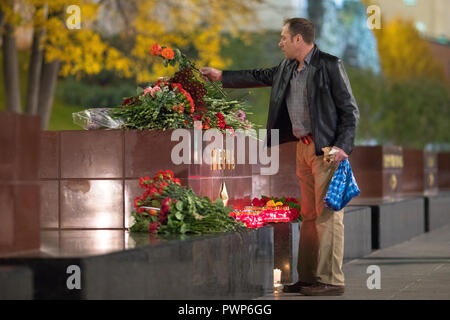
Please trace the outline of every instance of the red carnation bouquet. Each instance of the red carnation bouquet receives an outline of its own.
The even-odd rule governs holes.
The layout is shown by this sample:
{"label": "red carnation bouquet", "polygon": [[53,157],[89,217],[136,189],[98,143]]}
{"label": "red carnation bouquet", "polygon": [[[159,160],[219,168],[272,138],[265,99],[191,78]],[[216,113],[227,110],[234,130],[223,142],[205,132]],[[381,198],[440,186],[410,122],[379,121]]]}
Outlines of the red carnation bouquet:
{"label": "red carnation bouquet", "polygon": [[143,194],[135,199],[134,204],[135,209],[132,213],[135,222],[129,230],[133,232],[148,232],[156,234],[183,234],[187,233],[198,234],[202,234],[218,232],[241,231],[245,226],[228,215],[233,210],[229,207],[224,207],[223,202],[220,198],[213,203],[208,197],[199,197],[189,188],[182,187],[179,179],[175,178],[171,170],[157,172],[153,178],[147,177],[140,178],[139,185],[145,190]]}

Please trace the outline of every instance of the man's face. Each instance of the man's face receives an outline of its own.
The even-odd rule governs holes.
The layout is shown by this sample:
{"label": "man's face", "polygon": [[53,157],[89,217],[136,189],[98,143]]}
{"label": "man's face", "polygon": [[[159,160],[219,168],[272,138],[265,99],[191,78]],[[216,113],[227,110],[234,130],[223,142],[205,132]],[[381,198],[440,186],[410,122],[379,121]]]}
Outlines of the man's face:
{"label": "man's face", "polygon": [[279,43],[279,46],[282,50],[284,54],[287,59],[294,59],[298,53],[301,47],[301,44],[302,40],[301,35],[296,35],[296,36],[292,38],[290,33],[289,30],[289,26],[285,25],[282,30],[281,35],[281,39]]}

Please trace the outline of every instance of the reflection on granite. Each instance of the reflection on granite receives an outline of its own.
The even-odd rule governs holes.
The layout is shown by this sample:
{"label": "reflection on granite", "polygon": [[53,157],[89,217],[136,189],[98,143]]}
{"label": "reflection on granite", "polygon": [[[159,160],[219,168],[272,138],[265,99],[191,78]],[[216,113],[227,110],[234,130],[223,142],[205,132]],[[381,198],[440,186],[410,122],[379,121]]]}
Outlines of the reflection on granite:
{"label": "reflection on granite", "polygon": [[75,257],[96,255],[105,254],[126,249],[125,240],[128,236],[127,232],[120,230],[70,230],[58,231],[43,231],[41,234],[42,238],[41,245],[41,251],[48,255],[56,257]]}
{"label": "reflection on granite", "polygon": [[58,181],[54,180],[41,180],[40,183],[40,228],[59,228],[59,219],[58,215],[59,211],[59,201],[58,197],[59,193],[58,191],[59,187]]}
{"label": "reflection on granite", "polygon": [[3,255],[3,257],[11,256],[24,258],[45,257],[83,257],[107,254],[115,252],[140,248],[148,246],[152,246],[159,245],[173,241],[185,241],[204,240],[224,235],[223,233],[204,235],[153,235],[145,233],[133,233],[128,231],[118,230],[43,230],[41,233],[41,243],[40,250],[33,250],[20,253]]}
{"label": "reflection on granite", "polygon": [[300,232],[300,222],[290,222],[288,223],[272,223],[274,230],[274,268],[281,269],[281,283],[293,283],[298,281],[298,275],[297,268],[299,244]]}
{"label": "reflection on granite", "polygon": [[123,207],[123,182],[120,180],[97,180],[75,179],[73,180],[61,180],[61,206],[60,210],[61,228],[123,228],[124,224]]}

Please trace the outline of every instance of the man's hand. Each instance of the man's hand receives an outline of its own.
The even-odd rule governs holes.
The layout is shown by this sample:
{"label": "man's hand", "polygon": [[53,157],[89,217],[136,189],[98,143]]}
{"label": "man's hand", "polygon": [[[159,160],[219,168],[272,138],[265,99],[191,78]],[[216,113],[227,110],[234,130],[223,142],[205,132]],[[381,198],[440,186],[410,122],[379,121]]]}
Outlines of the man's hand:
{"label": "man's hand", "polygon": [[348,155],[341,149],[335,146],[331,147],[325,147],[321,149],[324,153],[324,157],[323,159],[326,164],[337,163],[338,163],[348,158]]}
{"label": "man's hand", "polygon": [[334,162],[336,162],[338,163],[348,158],[348,155],[341,149],[335,146],[333,146],[333,149],[338,150],[338,154],[337,152],[334,157]]}
{"label": "man's hand", "polygon": [[222,79],[222,71],[211,67],[201,67],[200,70],[201,75],[205,80],[216,81],[221,81]]}

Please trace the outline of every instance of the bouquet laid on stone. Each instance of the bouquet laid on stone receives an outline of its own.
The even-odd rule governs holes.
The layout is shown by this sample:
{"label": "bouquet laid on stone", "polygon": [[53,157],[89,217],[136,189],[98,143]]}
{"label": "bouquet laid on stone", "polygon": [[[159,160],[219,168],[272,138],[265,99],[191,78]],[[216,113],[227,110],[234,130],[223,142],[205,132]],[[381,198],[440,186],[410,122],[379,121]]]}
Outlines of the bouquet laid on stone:
{"label": "bouquet laid on stone", "polygon": [[284,197],[280,199],[275,197],[262,196],[261,200],[255,197],[252,201],[252,206],[248,206],[241,210],[234,210],[231,214],[236,220],[244,223],[249,228],[256,228],[261,227],[268,223],[296,221],[301,221],[300,210],[300,203],[297,199]]}
{"label": "bouquet laid on stone", "polygon": [[239,129],[246,130],[252,128],[253,124],[246,118],[246,107],[243,102],[236,100],[229,100],[219,84],[203,80],[200,75],[198,68],[178,49],[162,47],[155,43],[151,49],[151,54],[162,58],[165,66],[171,65],[175,66],[178,62],[179,70],[170,78],[163,78],[144,88],[138,87],[136,96],[125,98],[121,106],[116,108],[93,108],[72,114],[75,123],[88,130],[95,129],[116,129],[120,128],[139,129],[157,129],[161,130],[181,128],[194,128],[194,121],[201,121],[201,129],[217,128],[222,131],[228,129],[235,130]]}
{"label": "bouquet laid on stone", "polygon": [[199,197],[189,188],[181,187],[179,179],[173,177],[173,171],[160,171],[151,179],[148,177],[141,178],[139,184],[146,191],[134,200],[134,206],[135,210],[131,213],[135,221],[129,230],[132,232],[148,232],[156,234],[203,234],[219,232],[238,231],[245,229],[245,225],[237,221],[230,216],[231,208],[224,206],[223,200],[219,199],[213,202],[207,197]]}

